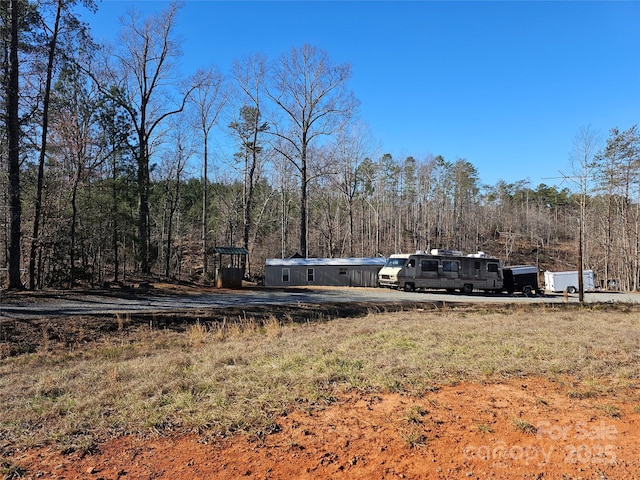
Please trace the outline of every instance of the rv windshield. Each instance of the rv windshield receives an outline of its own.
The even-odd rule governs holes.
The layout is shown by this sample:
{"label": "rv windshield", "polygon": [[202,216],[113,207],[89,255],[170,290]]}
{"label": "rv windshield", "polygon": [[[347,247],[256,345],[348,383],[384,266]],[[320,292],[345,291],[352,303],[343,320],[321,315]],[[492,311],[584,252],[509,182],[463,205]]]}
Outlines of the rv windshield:
{"label": "rv windshield", "polygon": [[384,267],[389,267],[398,268],[403,267],[405,263],[407,260],[407,258],[389,258],[386,263]]}

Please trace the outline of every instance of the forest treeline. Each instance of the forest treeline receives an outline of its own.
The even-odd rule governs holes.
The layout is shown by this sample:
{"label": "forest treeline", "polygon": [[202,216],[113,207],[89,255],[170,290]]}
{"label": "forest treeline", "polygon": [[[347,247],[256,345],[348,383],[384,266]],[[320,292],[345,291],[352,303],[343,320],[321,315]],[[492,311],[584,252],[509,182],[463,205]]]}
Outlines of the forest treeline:
{"label": "forest treeline", "polygon": [[[612,128],[604,138],[587,127],[577,131],[566,177],[555,186],[522,181],[484,186],[474,165],[465,159],[446,159],[438,155],[398,158],[378,152],[358,112],[358,99],[350,88],[351,66],[333,62],[326,52],[311,45],[296,46],[274,59],[256,53],[235,61],[228,73],[209,65],[184,78],[176,67],[181,46],[173,33],[181,4],[175,3],[157,15],[142,18],[134,11],[122,21],[118,40],[112,45],[98,45],[73,11],[80,6],[96,8],[90,0],[0,1],[2,56],[2,114],[0,154],[2,172],[0,281],[8,288],[72,287],[80,283],[96,285],[152,276],[210,282],[221,259],[213,253],[216,246],[238,246],[247,248],[246,276],[260,276],[266,257],[365,257],[438,248],[485,252],[500,257],[506,264],[531,263],[542,269],[577,269],[580,249],[584,268],[594,268],[601,285],[637,291],[640,280],[640,137],[637,127]],[[231,154],[219,153],[223,143]]]}

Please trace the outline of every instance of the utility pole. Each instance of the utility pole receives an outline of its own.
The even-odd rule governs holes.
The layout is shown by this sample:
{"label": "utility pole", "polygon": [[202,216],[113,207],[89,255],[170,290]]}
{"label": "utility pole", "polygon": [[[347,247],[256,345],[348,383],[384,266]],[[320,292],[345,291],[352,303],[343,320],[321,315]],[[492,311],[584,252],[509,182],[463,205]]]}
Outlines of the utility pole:
{"label": "utility pole", "polygon": [[579,303],[584,303],[584,285],[583,272],[584,268],[583,263],[583,228],[585,209],[585,201],[584,197],[581,197],[581,212],[579,222],[579,234],[578,257],[578,295]]}
{"label": "utility pole", "polygon": [[[578,256],[577,260],[578,274],[578,299],[579,303],[584,303],[584,263],[583,259],[584,227],[586,212],[586,180],[585,178],[581,185],[580,200],[580,213],[578,221],[579,230],[578,241]],[[551,179],[571,180],[576,181],[576,179],[583,180],[583,176],[569,176],[559,172],[563,176],[559,177],[545,177]]]}

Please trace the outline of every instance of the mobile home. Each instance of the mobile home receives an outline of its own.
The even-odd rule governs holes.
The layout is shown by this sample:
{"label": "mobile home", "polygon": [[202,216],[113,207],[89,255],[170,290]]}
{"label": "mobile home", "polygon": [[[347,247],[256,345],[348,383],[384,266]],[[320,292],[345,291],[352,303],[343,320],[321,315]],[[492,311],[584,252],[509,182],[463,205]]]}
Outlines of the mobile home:
{"label": "mobile home", "polygon": [[[557,272],[545,271],[545,284],[546,290],[553,292],[562,292],[566,290],[569,293],[575,293],[579,291],[578,280],[578,270],[574,271],[569,271]],[[593,270],[583,270],[583,283],[584,291],[591,291],[595,289],[594,274]]]}
{"label": "mobile home", "polygon": [[370,287],[377,286],[378,273],[385,263],[385,258],[305,258],[271,259],[266,260],[265,268],[264,285],[271,287],[302,286],[335,286]]}
{"label": "mobile home", "polygon": [[425,289],[444,289],[450,292],[458,290],[467,295],[476,289],[487,291],[501,291],[503,287],[503,275],[500,259],[489,257],[482,252],[465,256],[461,251],[434,249],[429,253],[419,251],[414,254],[406,255],[395,255],[389,258],[385,266],[379,273],[379,285],[411,291]]}

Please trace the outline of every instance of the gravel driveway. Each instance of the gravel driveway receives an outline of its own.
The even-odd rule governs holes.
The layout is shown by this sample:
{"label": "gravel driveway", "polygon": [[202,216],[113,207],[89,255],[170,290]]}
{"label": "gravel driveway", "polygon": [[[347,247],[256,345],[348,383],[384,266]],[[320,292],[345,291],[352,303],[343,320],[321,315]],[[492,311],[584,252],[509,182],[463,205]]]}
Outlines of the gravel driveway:
{"label": "gravel driveway", "polygon": [[[247,287],[239,290],[212,290],[208,292],[182,294],[159,291],[152,288],[148,291],[120,292],[109,291],[10,293],[0,291],[0,318],[28,319],[49,316],[99,315],[103,314],[182,311],[186,310],[265,305],[285,305],[354,302],[389,303],[407,302],[442,303],[551,303],[578,303],[578,294],[568,295],[566,299],[561,293],[527,297],[520,295],[474,293],[469,295],[436,291],[424,292],[407,292],[381,288],[334,288],[328,287],[276,289],[257,287]],[[640,293],[595,292],[584,294],[585,302],[610,303],[640,303]]]}

